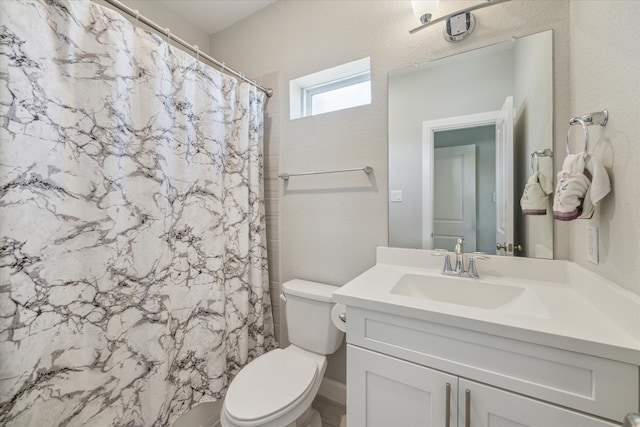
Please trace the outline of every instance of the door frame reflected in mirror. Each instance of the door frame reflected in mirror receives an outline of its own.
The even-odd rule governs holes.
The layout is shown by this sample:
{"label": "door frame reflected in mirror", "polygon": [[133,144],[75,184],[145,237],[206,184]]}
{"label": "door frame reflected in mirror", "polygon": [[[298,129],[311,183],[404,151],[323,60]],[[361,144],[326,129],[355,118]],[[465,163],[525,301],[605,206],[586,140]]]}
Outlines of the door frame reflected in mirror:
{"label": "door frame reflected in mirror", "polygon": [[[422,172],[423,183],[422,190],[422,209],[423,213],[422,224],[422,249],[437,249],[434,246],[434,222],[436,218],[433,200],[437,185],[444,185],[444,183],[438,182],[435,173],[434,155],[435,145],[436,133],[457,130],[474,128],[484,126],[495,125],[498,119],[499,110],[490,112],[425,121],[423,122],[422,159],[423,157]],[[448,247],[439,248],[443,245],[438,245],[438,249],[451,249]],[[465,238],[465,241],[469,241],[468,236],[459,236]],[[452,241],[455,246],[455,240],[452,236]]]}

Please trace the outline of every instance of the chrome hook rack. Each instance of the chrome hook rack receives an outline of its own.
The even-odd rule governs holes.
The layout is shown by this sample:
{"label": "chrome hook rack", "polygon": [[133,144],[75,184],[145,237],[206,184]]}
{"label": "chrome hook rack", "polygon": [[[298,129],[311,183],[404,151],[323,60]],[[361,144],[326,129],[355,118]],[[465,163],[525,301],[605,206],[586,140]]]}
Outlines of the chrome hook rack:
{"label": "chrome hook rack", "polygon": [[589,135],[588,126],[595,125],[606,126],[608,119],[608,110],[604,109],[604,110],[587,114],[579,117],[574,117],[569,120],[569,127],[566,140],[566,151],[568,156],[570,153],[570,138],[571,126],[579,123],[582,127],[585,147],[583,152],[585,157],[588,156]]}

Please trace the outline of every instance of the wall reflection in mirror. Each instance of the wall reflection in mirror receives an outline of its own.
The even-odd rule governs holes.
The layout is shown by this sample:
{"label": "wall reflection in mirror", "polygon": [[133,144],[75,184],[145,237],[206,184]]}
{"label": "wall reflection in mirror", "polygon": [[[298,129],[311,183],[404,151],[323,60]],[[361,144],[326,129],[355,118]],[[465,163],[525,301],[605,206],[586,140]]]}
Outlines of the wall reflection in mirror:
{"label": "wall reflection in mirror", "polygon": [[548,31],[390,72],[389,79],[389,246],[398,247],[453,250],[457,237],[464,237],[466,252],[478,251],[493,254],[553,258],[552,195],[543,194],[535,200],[521,201],[535,206],[526,213],[534,212],[538,215],[525,215],[520,204],[523,192],[531,175],[536,175],[546,182],[553,182],[553,162],[551,156],[538,156],[532,164],[532,152],[553,153],[552,31]]}

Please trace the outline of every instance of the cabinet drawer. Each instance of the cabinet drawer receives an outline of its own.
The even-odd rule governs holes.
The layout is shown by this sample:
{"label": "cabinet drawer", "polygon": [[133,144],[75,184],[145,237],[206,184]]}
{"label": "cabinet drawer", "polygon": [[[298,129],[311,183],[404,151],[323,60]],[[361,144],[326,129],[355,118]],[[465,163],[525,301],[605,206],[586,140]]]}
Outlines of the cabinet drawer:
{"label": "cabinet drawer", "polygon": [[348,343],[377,351],[426,366],[565,406],[613,420],[621,420],[627,412],[639,410],[639,367],[634,365],[458,328],[356,308],[348,307],[348,324],[347,339]]}

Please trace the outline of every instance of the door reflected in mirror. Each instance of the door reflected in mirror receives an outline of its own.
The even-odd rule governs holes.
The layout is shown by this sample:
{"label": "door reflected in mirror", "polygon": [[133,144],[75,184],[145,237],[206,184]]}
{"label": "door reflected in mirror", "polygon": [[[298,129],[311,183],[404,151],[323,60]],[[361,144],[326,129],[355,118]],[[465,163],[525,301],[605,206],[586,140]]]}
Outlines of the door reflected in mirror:
{"label": "door reflected in mirror", "polygon": [[[522,214],[519,201],[528,177],[532,152],[553,147],[552,42],[552,35],[549,31],[391,72],[389,76],[389,194],[402,194],[402,198],[389,197],[389,246],[397,247],[452,250],[458,237],[464,237],[466,252],[478,251],[493,254],[553,258],[553,223],[550,196],[546,215],[527,216]],[[536,170],[554,179],[552,158],[537,158]]]}

